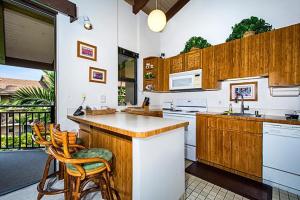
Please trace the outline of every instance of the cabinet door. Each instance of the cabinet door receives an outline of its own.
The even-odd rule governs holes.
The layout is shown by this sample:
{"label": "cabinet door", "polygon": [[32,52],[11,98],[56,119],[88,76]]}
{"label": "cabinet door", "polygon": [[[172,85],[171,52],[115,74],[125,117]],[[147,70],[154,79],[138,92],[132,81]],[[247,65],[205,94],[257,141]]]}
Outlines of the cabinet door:
{"label": "cabinet door", "polygon": [[217,79],[217,73],[214,62],[214,49],[213,47],[210,47],[202,49],[202,65],[201,63],[202,69],[202,89],[207,90],[211,90],[218,89],[219,87],[219,83]]}
{"label": "cabinet door", "polygon": [[184,54],[182,54],[171,58],[171,64],[170,69],[171,67],[171,73],[175,73],[182,72],[185,70],[184,63],[185,65],[184,60]]}
{"label": "cabinet door", "polygon": [[241,63],[241,44],[240,39],[237,39],[237,40],[214,46],[214,53],[215,67],[217,68],[218,74],[218,80],[223,80],[233,78],[238,78],[239,76],[240,67]]}
{"label": "cabinet door", "polygon": [[207,143],[208,138],[207,135],[208,135],[207,130],[208,121],[206,120],[209,118],[202,116],[197,116],[196,127],[196,152],[197,160],[203,160],[207,161],[208,159],[208,154]]}
{"label": "cabinet door", "polygon": [[251,36],[241,39],[241,61],[240,76],[241,78],[245,77],[266,76],[268,75],[268,71],[270,55],[271,44],[270,43],[270,32],[266,32],[268,33],[264,33]]}
{"label": "cabinet door", "polygon": [[295,86],[300,85],[300,24],[295,25],[279,29],[271,32],[271,40],[272,44],[271,55],[272,60],[269,71],[269,86]]}
{"label": "cabinet door", "polygon": [[200,50],[195,50],[191,51],[185,54],[185,71],[189,71],[199,69],[201,68],[201,63],[202,51]]}
{"label": "cabinet door", "polygon": [[220,165],[222,165],[222,160],[223,154],[222,156],[223,148],[223,134],[220,130],[212,128],[208,128],[208,132],[207,130],[208,136],[208,161]]}
{"label": "cabinet door", "polygon": [[259,177],[262,177],[262,136],[261,134],[257,134],[245,132],[234,132],[232,135],[232,168],[235,170]]}
{"label": "cabinet door", "polygon": [[163,76],[163,91],[169,91],[169,81],[170,69],[170,65],[171,59],[169,58],[165,59],[163,61],[163,73],[164,71]]}
{"label": "cabinet door", "polygon": [[231,168],[232,164],[231,165],[232,161],[232,136],[233,132],[232,131],[224,130],[222,132],[222,165],[226,167]]}

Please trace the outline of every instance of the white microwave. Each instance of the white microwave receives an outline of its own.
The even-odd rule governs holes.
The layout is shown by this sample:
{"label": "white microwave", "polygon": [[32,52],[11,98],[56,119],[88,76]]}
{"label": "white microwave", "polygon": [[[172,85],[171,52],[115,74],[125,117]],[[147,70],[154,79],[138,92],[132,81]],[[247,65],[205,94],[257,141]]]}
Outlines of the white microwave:
{"label": "white microwave", "polygon": [[172,90],[177,90],[196,89],[201,89],[202,87],[202,69],[198,69],[200,70],[195,70],[177,73],[171,74],[169,76],[169,89]]}

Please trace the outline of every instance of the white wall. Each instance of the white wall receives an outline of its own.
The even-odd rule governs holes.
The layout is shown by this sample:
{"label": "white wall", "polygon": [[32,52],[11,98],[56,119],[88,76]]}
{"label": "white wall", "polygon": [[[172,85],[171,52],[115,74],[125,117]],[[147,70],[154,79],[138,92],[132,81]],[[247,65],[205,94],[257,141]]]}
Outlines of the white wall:
{"label": "white wall", "polygon": [[[193,36],[201,36],[205,38],[212,44],[224,43],[231,32],[231,27],[243,19],[252,16],[257,16],[263,18],[275,28],[283,27],[300,22],[300,11],[299,13],[300,4],[300,0],[254,0],[250,1],[230,0],[226,1],[214,0],[191,0],[188,4],[173,17],[168,23],[166,28],[161,34],[161,52],[165,52],[167,57],[176,55],[183,50],[186,41]],[[258,79],[259,86],[258,91],[258,102],[248,102],[245,104],[250,106],[253,110],[260,110],[264,113],[269,114],[281,114],[295,110],[300,110],[300,97],[295,97],[291,98],[275,97],[270,97],[268,86],[268,79]],[[221,111],[228,109],[229,101],[229,82],[222,82],[222,89],[218,91],[214,91],[168,94],[158,94],[154,96],[154,102],[159,98],[160,105],[165,101],[176,98],[207,98],[208,102],[209,110],[214,111]],[[240,105],[232,103],[237,110]],[[258,81],[256,80],[248,80],[251,81]]]}
{"label": "white wall", "polygon": [[[139,53],[140,58],[138,60],[138,105],[141,105],[143,100],[145,96],[152,97],[157,95],[150,93],[143,93],[143,58],[150,56],[160,56],[160,34],[150,31],[147,25],[147,15],[141,11],[135,16],[132,12],[132,7],[127,3],[123,0],[118,0],[118,45],[123,48]],[[158,106],[160,102],[158,98],[151,98],[152,102],[151,103]]]}
{"label": "white wall", "polygon": [[[66,118],[67,114],[72,114],[82,101],[82,95],[88,96],[84,105],[99,106],[105,106],[118,107],[117,99],[118,73],[118,46],[122,47],[140,54],[138,74],[139,84],[139,100],[143,98],[142,91],[142,58],[149,55],[159,55],[160,49],[160,45],[159,34],[152,33],[148,30],[146,21],[147,17],[142,11],[137,15],[132,14],[132,7],[123,0],[89,0],[88,2],[81,0],[72,0],[77,4],[79,16],[88,16],[93,25],[93,30],[89,31],[85,30],[82,24],[77,21],[71,24],[69,17],[59,14],[57,18],[57,93],[58,121],[64,129],[76,129],[78,126]],[[94,45],[98,47],[98,56],[96,62],[76,57],[77,41],[78,40]],[[107,84],[92,83],[88,81],[89,66],[106,69],[107,71]],[[106,102],[101,101],[104,95],[106,98]]]}

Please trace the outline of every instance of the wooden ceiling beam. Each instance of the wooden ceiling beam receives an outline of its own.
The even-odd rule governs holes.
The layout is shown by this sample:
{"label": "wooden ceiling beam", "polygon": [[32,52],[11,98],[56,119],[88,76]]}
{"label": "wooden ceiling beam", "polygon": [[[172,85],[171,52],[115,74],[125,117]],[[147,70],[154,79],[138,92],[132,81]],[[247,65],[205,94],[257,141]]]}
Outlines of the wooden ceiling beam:
{"label": "wooden ceiling beam", "polygon": [[133,13],[136,14],[141,10],[143,9],[145,5],[150,1],[148,0],[134,0],[133,7]]}
{"label": "wooden ceiling beam", "polygon": [[191,0],[178,0],[167,12],[166,14],[167,20],[168,21],[180,10]]}
{"label": "wooden ceiling beam", "polygon": [[77,19],[77,5],[67,0],[22,0],[28,3],[31,3],[46,7],[65,14],[69,16],[71,19],[71,21],[73,21]]}
{"label": "wooden ceiling beam", "polygon": [[36,61],[21,59],[20,58],[6,57],[5,61],[5,65],[16,66],[28,68],[38,69],[45,70],[53,71],[54,69],[54,64],[45,63]]}

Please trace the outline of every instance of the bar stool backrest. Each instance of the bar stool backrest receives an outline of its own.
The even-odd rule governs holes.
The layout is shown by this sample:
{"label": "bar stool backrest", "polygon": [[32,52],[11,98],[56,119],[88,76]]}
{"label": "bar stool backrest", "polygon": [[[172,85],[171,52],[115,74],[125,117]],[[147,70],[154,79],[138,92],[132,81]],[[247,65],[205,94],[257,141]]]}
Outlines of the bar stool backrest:
{"label": "bar stool backrest", "polygon": [[[43,145],[47,147],[47,146],[51,145],[51,140],[50,142],[47,138],[47,136],[50,136],[50,126],[54,126],[54,124],[46,124],[39,121],[35,122],[30,126],[32,126],[33,134],[32,138],[35,142],[36,143],[40,145]],[[56,126],[59,130],[59,125],[57,125]]]}
{"label": "bar stool backrest", "polygon": [[70,145],[76,145],[76,141],[77,137],[76,133],[72,132],[65,131],[61,131],[58,129],[52,126],[50,128],[51,132],[50,130],[52,144],[57,150],[61,150],[59,151],[64,154],[63,156],[67,158],[71,158],[70,149]]}

